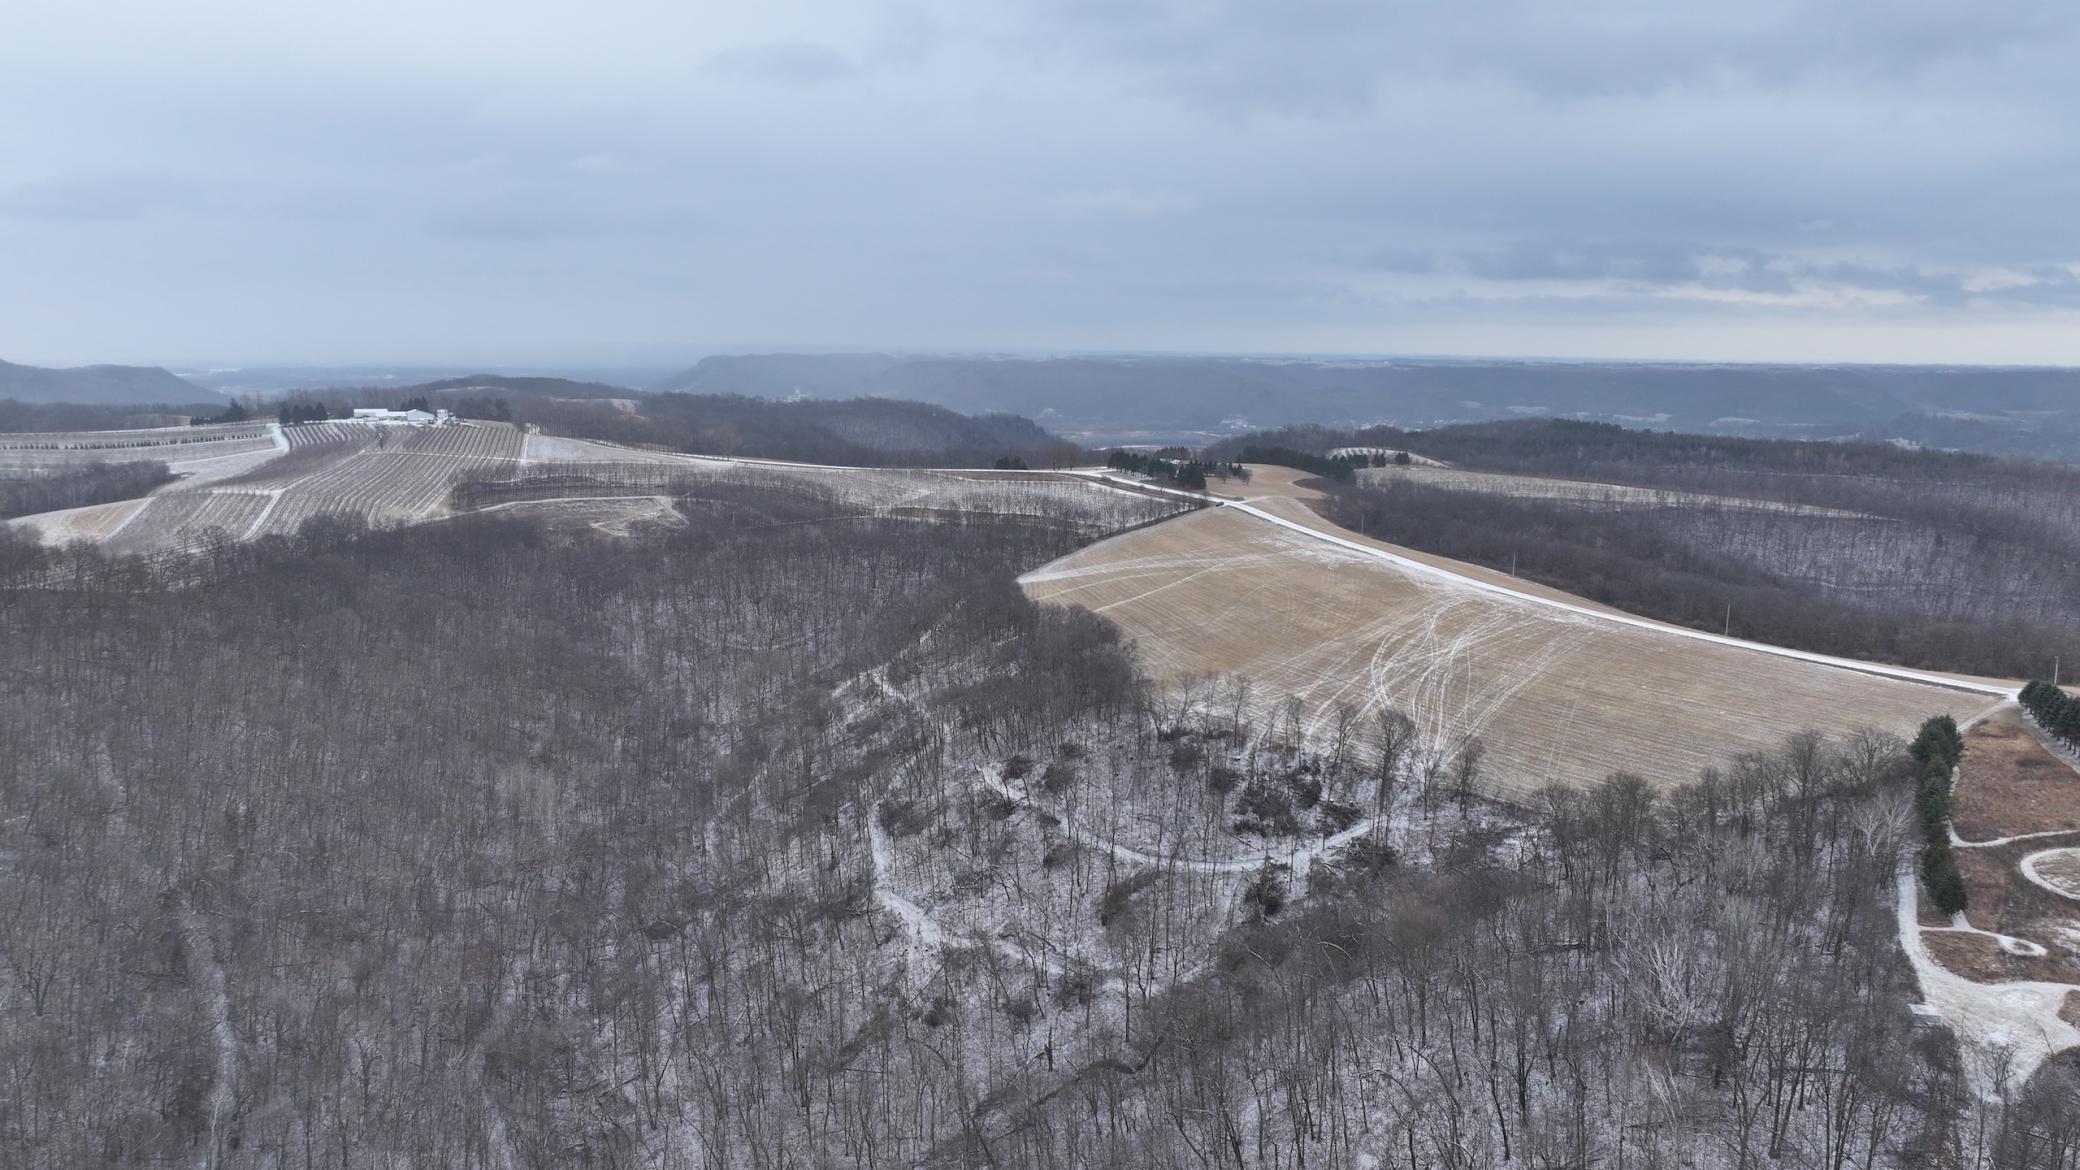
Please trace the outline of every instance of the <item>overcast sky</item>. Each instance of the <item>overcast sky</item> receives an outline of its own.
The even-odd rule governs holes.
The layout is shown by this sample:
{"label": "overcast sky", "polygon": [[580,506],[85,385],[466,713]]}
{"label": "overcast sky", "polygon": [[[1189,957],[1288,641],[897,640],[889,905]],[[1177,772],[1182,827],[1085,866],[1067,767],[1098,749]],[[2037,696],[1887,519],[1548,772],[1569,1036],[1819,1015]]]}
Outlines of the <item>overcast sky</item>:
{"label": "overcast sky", "polygon": [[31,362],[665,363],[713,348],[824,347],[1545,355],[1726,359],[2080,363],[2080,7],[2069,0],[1721,0],[1275,0],[967,0],[963,2],[611,0],[273,2],[0,0],[0,357]]}

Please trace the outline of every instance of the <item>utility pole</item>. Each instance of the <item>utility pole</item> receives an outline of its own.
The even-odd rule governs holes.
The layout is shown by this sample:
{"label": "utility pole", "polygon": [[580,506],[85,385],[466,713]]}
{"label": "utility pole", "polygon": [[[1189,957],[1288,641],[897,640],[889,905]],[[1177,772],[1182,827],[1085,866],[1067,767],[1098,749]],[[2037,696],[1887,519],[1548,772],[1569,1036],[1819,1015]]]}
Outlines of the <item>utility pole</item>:
{"label": "utility pole", "polygon": [[1730,600],[1726,604],[1724,622],[1722,630],[1722,636],[1730,636]]}

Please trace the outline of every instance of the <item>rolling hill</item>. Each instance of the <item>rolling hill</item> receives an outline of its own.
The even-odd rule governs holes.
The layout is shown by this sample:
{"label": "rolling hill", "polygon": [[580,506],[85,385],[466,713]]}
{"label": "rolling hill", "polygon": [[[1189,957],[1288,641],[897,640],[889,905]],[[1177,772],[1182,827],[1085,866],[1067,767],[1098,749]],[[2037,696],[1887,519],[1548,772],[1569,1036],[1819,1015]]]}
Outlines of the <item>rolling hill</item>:
{"label": "rolling hill", "polygon": [[1026,415],[1066,433],[1105,436],[1150,429],[1221,432],[1295,422],[1389,423],[1409,427],[1529,417],[1570,417],[1659,429],[1767,437],[1900,439],[1924,445],[2066,459],[2080,458],[2080,371],[2048,368],[1739,365],[1507,361],[1282,359],[1219,357],[1083,357],[897,356],[878,354],[716,355],[656,386],[660,390],[769,397],[866,395],[917,399],[966,412],[1005,411]]}
{"label": "rolling hill", "polygon": [[180,404],[218,401],[221,395],[184,380],[162,368],[113,365],[97,365],[60,369],[29,366],[0,361],[0,399],[37,402],[107,405]]}

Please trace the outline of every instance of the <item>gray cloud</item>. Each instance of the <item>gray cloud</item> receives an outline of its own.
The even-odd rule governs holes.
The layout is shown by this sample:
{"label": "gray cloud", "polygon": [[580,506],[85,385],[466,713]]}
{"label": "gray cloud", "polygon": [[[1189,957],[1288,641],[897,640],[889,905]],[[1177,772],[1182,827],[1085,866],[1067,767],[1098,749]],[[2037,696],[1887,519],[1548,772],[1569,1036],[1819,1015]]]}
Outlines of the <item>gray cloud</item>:
{"label": "gray cloud", "polygon": [[1944,346],[1951,360],[2080,361],[2080,227],[2069,212],[2080,174],[2077,8],[2062,0],[1764,0],[1742,5],[1671,0],[1471,0],[1445,5],[1409,0],[1024,0],[1007,6],[916,0],[713,6],[634,0],[516,12],[478,0],[430,11],[395,0],[291,14],[230,0],[53,7],[0,42],[0,357],[41,361],[406,358],[438,362],[584,360],[762,345],[1507,352],[1882,358]]}
{"label": "gray cloud", "polygon": [[1548,97],[1648,94],[1671,87],[1747,81],[1780,84],[1818,78],[1915,79],[1956,62],[2001,62],[2008,53],[2072,38],[2080,12],[2061,0],[2022,0],[1989,8],[1947,0],[1803,0],[1749,5],[1603,2],[1551,4],[1536,0],[1464,0],[1443,6],[1422,0],[1295,0],[1273,5],[1244,0],[1032,0],[1034,37],[1126,62],[1175,95],[1222,110],[1346,114],[1361,110],[1409,79],[1487,78]]}
{"label": "gray cloud", "polygon": [[154,212],[191,205],[195,201],[191,185],[181,180],[158,175],[93,173],[34,179],[0,191],[0,216],[66,221],[109,221],[132,220]]}
{"label": "gray cloud", "polygon": [[709,71],[726,77],[784,84],[821,84],[843,79],[859,72],[859,65],[830,46],[808,41],[788,40],[736,47],[717,54],[709,61]]}

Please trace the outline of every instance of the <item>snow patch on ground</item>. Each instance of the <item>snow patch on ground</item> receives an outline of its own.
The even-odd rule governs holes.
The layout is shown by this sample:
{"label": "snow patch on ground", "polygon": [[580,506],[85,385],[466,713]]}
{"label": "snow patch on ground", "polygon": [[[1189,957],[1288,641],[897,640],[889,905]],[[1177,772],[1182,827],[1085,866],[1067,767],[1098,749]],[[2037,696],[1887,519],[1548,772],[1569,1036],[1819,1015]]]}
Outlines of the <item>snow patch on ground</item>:
{"label": "snow patch on ground", "polygon": [[2007,1091],[2020,1087],[2049,1056],[2080,1043],[2080,1031],[2058,1017],[2071,985],[2036,982],[1981,984],[1952,973],[1934,962],[1923,943],[1918,918],[1918,879],[1909,867],[1896,878],[1898,934],[1919,982],[1926,1003],[1916,1014],[1940,1016],[1957,1036],[1968,1082],[1982,1099],[1998,1103]]}
{"label": "snow patch on ground", "polygon": [[2070,883],[2063,883],[2046,876],[2039,869],[2040,863],[2054,858],[2069,859],[2076,865],[2080,865],[2080,847],[2062,847],[2037,851],[2022,858],[2018,867],[2025,878],[2037,886],[2065,899],[2080,902],[2080,893]]}

